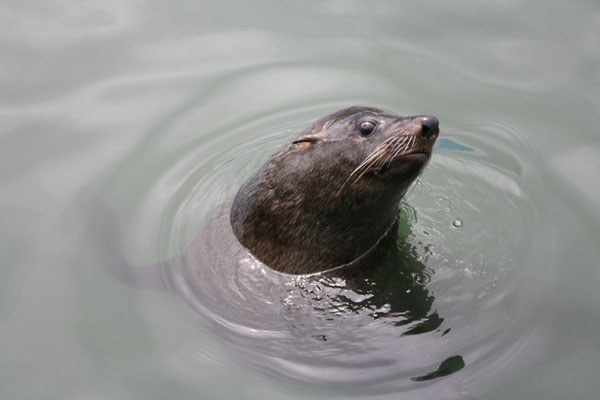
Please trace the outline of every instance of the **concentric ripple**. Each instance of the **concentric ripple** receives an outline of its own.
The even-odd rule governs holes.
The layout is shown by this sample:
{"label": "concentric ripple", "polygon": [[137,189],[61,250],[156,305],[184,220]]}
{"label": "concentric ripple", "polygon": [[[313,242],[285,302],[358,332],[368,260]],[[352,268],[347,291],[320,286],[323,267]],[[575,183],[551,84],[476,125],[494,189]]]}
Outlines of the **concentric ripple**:
{"label": "concentric ripple", "polygon": [[[438,149],[424,176],[405,200],[400,217],[401,248],[406,256],[395,260],[363,283],[332,277],[298,277],[275,273],[255,259],[237,243],[229,225],[228,204],[238,182],[261,165],[267,155],[263,148],[275,149],[285,138],[289,138],[320,115],[332,109],[329,104],[255,117],[207,142],[190,145],[177,156],[153,186],[151,192],[171,194],[163,211],[158,238],[169,245],[161,252],[182,257],[168,262],[174,290],[207,322],[233,359],[280,382],[310,384],[365,394],[420,390],[424,393],[435,390],[441,383],[461,389],[464,380],[485,379],[502,372],[508,362],[527,357],[532,344],[524,327],[529,310],[526,306],[514,312],[511,298],[519,294],[519,274],[531,249],[532,225],[537,216],[529,197],[535,186],[524,173],[527,169],[517,154],[497,153],[510,148],[520,133],[498,124],[478,122],[472,126],[448,128],[442,135],[473,150],[467,151]],[[467,367],[444,379],[423,383],[445,360],[463,358]],[[203,348],[205,359],[218,358]],[[519,343],[508,343],[513,336],[519,336]],[[218,127],[207,132],[208,137],[219,131]],[[519,147],[527,151],[527,144],[520,142]],[[196,231],[200,235],[188,244]],[[458,218],[463,225],[452,224]],[[504,160],[501,165],[490,160]]]}
{"label": "concentric ripple", "polygon": [[[332,101],[291,104],[267,111],[249,110],[229,118],[211,118],[217,107],[187,104],[180,115],[163,128],[168,132],[143,149],[148,153],[143,162],[127,166],[129,171],[152,169],[154,180],[141,184],[138,199],[131,198],[133,213],[130,229],[140,233],[139,242],[154,236],[155,260],[162,260],[154,287],[162,287],[178,294],[195,313],[189,326],[190,345],[203,360],[220,360],[220,349],[207,348],[193,340],[207,324],[230,358],[281,384],[322,387],[360,395],[413,392],[421,396],[448,390],[458,393],[476,388],[488,379],[506,374],[507,364],[528,359],[540,345],[526,323],[535,305],[522,297],[521,277],[535,249],[533,226],[544,210],[531,202],[538,185],[530,172],[537,156],[518,127],[494,121],[442,122],[441,137],[455,145],[437,148],[425,173],[403,202],[399,223],[401,257],[391,258],[367,279],[358,281],[338,276],[300,277],[276,273],[260,263],[236,241],[229,224],[229,205],[238,185],[261,166],[270,153],[321,116],[349,104]],[[247,85],[244,74],[252,75],[251,81],[260,82],[262,71],[253,69],[223,79],[223,86]],[[170,294],[162,297],[169,313],[183,315]],[[134,185],[136,173],[115,177],[116,186]],[[169,135],[186,137],[175,147],[168,140]],[[224,87],[213,90],[217,105]],[[459,360],[445,373],[448,362]],[[190,130],[201,130],[196,136]],[[151,265],[144,273],[154,271]]]}

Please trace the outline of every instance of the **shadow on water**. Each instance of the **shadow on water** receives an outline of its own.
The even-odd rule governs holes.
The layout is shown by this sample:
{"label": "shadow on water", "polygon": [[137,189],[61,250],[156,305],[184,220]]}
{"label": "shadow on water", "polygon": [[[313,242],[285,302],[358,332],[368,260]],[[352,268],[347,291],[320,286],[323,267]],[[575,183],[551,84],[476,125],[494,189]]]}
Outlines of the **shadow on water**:
{"label": "shadow on water", "polygon": [[[420,382],[445,376],[461,370],[465,365],[461,356],[455,355],[433,365],[424,353],[451,329],[441,330],[444,319],[433,308],[435,298],[427,288],[432,272],[426,267],[427,251],[411,243],[410,206],[404,205],[397,225],[370,256],[357,264],[310,277],[295,276],[277,273],[253,263],[252,268],[247,268],[249,258],[253,259],[234,237],[229,224],[227,203],[184,255],[154,265],[138,266],[127,263],[117,215],[97,200],[85,200],[86,234],[103,266],[119,281],[131,287],[164,290],[177,293],[191,306],[214,323],[218,337],[225,341],[234,356],[271,376],[325,384],[342,382],[375,387],[382,392],[381,382],[409,381]],[[427,336],[434,335],[420,342],[412,353],[403,349],[403,338]],[[316,346],[317,342],[327,343],[328,347]],[[304,379],[298,371],[308,371]],[[321,369],[330,375],[320,374]]]}

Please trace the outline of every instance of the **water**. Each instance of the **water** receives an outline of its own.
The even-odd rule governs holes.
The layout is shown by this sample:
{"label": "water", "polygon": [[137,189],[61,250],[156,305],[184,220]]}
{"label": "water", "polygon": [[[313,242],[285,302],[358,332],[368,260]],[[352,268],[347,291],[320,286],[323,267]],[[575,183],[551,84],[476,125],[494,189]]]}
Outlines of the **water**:
{"label": "water", "polygon": [[[473,2],[314,1],[289,3],[271,1],[213,3],[103,2],[4,3],[0,13],[0,232],[0,344],[0,393],[3,398],[242,398],[246,399],[363,398],[597,399],[600,364],[600,249],[600,132],[600,5],[589,0],[554,4],[539,1]],[[405,296],[392,288],[392,295],[429,304],[424,320],[436,313],[443,320],[437,329],[406,337],[406,326],[391,327],[366,307],[320,320],[298,296],[325,292],[323,313],[340,292],[335,283],[285,282],[265,269],[239,275],[211,274],[207,280],[178,282],[196,289],[183,296],[166,289],[127,285],[112,275],[86,234],[90,198],[99,200],[96,217],[116,222],[127,261],[142,268],[183,255],[235,189],[279,146],[317,118],[354,103],[380,106],[403,114],[435,114],[442,123],[441,143],[421,180],[402,205],[407,247],[424,270]],[[447,376],[414,382],[454,355],[461,355],[466,367]],[[344,306],[364,302],[365,291],[348,289]],[[382,299],[378,311],[386,315],[397,304]],[[210,286],[216,296],[202,298]]]}

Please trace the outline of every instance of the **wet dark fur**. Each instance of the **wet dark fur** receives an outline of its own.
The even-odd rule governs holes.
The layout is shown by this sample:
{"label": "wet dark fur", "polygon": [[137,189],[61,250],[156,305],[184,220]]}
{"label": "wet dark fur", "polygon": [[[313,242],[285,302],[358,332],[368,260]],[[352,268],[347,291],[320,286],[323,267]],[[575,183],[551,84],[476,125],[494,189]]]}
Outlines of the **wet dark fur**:
{"label": "wet dark fur", "polygon": [[[257,258],[275,270],[295,274],[314,273],[356,262],[367,257],[388,234],[394,235],[392,228],[397,218],[400,200],[428,162],[437,133],[429,138],[423,135],[420,117],[401,117],[376,108],[352,107],[332,114],[318,121],[302,135],[277,153],[252,177],[240,189],[235,198],[231,211],[231,222],[235,236]],[[359,127],[365,120],[377,123],[377,129],[367,136],[361,135]]]}

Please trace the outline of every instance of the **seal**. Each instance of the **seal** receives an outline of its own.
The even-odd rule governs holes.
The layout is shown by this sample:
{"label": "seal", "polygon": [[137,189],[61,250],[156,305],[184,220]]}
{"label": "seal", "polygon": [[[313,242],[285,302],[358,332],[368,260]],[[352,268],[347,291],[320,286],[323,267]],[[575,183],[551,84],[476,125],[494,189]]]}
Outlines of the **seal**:
{"label": "seal", "polygon": [[306,131],[271,157],[259,171],[242,185],[235,197],[230,211],[230,220],[233,231],[239,242],[257,258],[272,269],[289,274],[311,274],[358,263],[372,253],[384,239],[392,233],[398,216],[400,200],[423,170],[430,159],[433,145],[439,134],[438,118],[426,115],[400,116],[377,108],[356,106],[340,110],[317,121]]}

